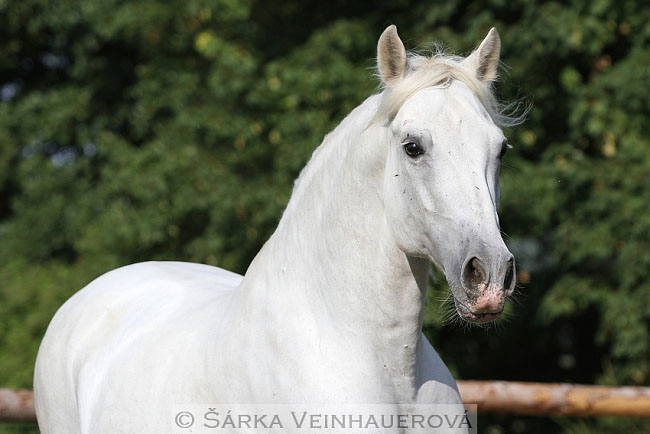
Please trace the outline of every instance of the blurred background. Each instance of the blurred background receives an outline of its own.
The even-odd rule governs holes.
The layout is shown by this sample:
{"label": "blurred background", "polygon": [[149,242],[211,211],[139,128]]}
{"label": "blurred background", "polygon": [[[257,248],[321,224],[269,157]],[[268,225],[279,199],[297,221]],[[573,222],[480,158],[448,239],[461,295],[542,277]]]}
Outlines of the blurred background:
{"label": "blurred background", "polygon": [[[512,0],[421,2],[405,0],[307,2],[291,0],[0,0],[0,387],[31,388],[34,362],[39,342],[52,315],[66,299],[98,275],[122,265],[150,259],[194,261],[215,265],[242,273],[276,225],[299,172],[325,134],[379,87],[372,70],[377,39],[387,25],[396,23],[407,48],[425,49],[438,40],[462,55],[474,48],[494,25],[502,37],[502,81],[496,88],[501,100],[521,99],[532,106],[527,123],[506,132],[515,148],[507,154],[502,172],[501,221],[508,243],[517,257],[520,288],[506,318],[488,330],[442,323],[440,302],[447,290],[444,278],[433,274],[425,331],[458,379],[512,380],[620,385],[650,385],[650,8],[647,2],[619,0],[526,1]],[[650,433],[648,421],[607,418],[575,419],[480,415],[479,430],[483,433]],[[0,424],[0,433],[37,433],[34,425]]]}

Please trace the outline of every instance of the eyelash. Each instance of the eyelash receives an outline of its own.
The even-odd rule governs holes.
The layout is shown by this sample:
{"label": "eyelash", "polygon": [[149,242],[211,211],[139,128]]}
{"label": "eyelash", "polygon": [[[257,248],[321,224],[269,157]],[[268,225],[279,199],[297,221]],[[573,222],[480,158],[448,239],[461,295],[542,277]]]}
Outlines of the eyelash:
{"label": "eyelash", "polygon": [[507,152],[508,149],[512,147],[509,145],[507,140],[503,140],[501,150],[499,155],[499,159],[502,159]]}

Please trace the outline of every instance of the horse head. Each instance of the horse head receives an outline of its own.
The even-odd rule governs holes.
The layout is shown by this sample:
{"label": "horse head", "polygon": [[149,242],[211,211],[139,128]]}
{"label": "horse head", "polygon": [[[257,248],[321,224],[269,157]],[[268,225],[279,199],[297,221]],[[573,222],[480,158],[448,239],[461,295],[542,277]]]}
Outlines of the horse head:
{"label": "horse head", "polygon": [[497,211],[499,204],[499,172],[502,158],[509,146],[500,126],[517,121],[502,115],[490,87],[496,77],[500,48],[500,39],[496,30],[492,29],[477,49],[465,59],[440,54],[429,57],[407,54],[394,26],[390,26],[383,32],[378,44],[378,68],[384,89],[375,121],[383,122],[388,145],[384,179],[384,205],[390,231],[400,249],[409,256],[427,258],[443,271],[450,285],[458,314],[465,320],[481,323],[495,319],[503,312],[505,300],[515,288],[515,260],[502,239]]}

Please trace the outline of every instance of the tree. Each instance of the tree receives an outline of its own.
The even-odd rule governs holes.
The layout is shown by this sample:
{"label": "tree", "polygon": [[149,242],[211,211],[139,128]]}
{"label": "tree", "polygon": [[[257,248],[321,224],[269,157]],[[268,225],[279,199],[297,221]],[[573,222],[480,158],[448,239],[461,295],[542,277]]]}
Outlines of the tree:
{"label": "tree", "polygon": [[[371,73],[377,37],[386,25],[394,22],[410,48],[421,48],[432,41],[441,41],[463,53],[471,50],[494,24],[503,39],[504,82],[498,89],[502,98],[533,103],[527,124],[507,132],[514,149],[508,154],[502,176],[501,222],[517,259],[522,296],[510,309],[510,319],[491,333],[442,324],[438,298],[446,292],[444,281],[435,275],[426,332],[459,378],[570,381],[607,384],[649,384],[650,215],[648,99],[643,91],[650,80],[650,9],[634,1],[524,2],[453,0],[435,4],[413,2],[332,2],[193,0],[183,2],[104,0],[0,1],[0,282],[0,386],[30,387],[35,354],[46,325],[63,301],[97,275],[124,264],[149,259],[170,259],[203,262],[242,272],[271,233],[291,192],[292,182],[324,135],[377,87]],[[559,423],[527,418],[480,418],[504,432],[552,432],[596,429],[620,433],[622,422]],[[648,426],[632,420],[628,430],[647,431]]]}

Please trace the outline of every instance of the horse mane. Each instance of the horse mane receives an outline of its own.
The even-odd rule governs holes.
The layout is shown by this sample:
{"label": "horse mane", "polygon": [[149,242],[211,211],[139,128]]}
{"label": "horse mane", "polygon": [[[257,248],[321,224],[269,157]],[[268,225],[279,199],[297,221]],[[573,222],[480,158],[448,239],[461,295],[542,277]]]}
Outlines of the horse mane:
{"label": "horse mane", "polygon": [[523,122],[529,110],[525,106],[522,111],[520,102],[503,103],[497,100],[494,94],[492,83],[484,83],[476,75],[474,70],[470,70],[463,61],[464,57],[446,54],[440,46],[436,46],[432,55],[428,56],[415,52],[409,52],[407,56],[408,66],[404,76],[387,84],[383,83],[383,89],[378,109],[371,122],[391,122],[405,102],[418,91],[432,87],[448,87],[453,80],[461,81],[475,94],[490,116],[495,124],[500,127],[507,127],[517,125]]}

